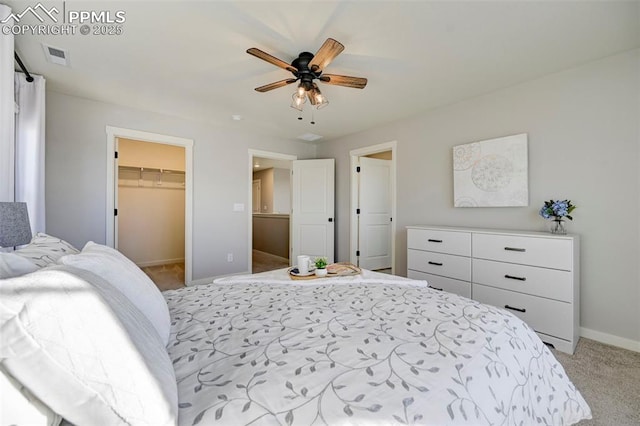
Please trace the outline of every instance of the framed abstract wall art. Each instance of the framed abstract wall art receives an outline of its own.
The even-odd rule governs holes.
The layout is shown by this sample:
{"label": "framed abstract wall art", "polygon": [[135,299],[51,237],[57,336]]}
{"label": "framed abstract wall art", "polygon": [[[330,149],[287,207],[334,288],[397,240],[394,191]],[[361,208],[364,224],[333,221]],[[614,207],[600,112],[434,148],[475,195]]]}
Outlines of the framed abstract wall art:
{"label": "framed abstract wall art", "polygon": [[453,147],[454,201],[454,207],[499,207],[528,206],[528,159],[527,134],[519,134],[499,138],[470,143]]}

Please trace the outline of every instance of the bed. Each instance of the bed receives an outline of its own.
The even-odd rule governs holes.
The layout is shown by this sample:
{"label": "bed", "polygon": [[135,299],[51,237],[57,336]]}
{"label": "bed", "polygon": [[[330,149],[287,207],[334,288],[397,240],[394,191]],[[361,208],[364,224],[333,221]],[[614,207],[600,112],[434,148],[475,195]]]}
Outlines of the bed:
{"label": "bed", "polygon": [[[60,382],[54,384],[31,371],[35,364],[21,365],[21,356],[7,349],[10,343],[3,334],[0,368],[22,395],[48,414],[48,425],[63,418],[74,424],[285,425],[376,425],[399,424],[440,425],[569,425],[592,416],[588,406],[548,348],[526,324],[508,312],[458,296],[429,289],[426,282],[366,271],[356,276],[293,282],[285,270],[219,279],[210,284],[163,292],[168,324],[156,325],[165,315],[154,291],[146,287],[134,295],[131,291],[132,282],[141,290],[144,279],[121,254],[96,244],[56,261],[60,264],[1,282],[0,326],[4,332],[19,319],[50,358],[60,353],[58,342],[48,350],[51,338],[33,325],[52,320],[39,318],[34,309],[41,290],[24,297],[24,288],[55,288],[56,305],[66,312],[77,293],[84,295],[80,312],[91,312],[86,329],[65,327],[66,339],[85,341],[80,355],[61,355],[52,368],[74,388],[73,398],[59,396]],[[77,312],[67,320],[64,313],[55,314],[61,325],[79,323]],[[96,379],[96,355],[99,359],[100,373]],[[97,349],[87,357],[87,346]]]}

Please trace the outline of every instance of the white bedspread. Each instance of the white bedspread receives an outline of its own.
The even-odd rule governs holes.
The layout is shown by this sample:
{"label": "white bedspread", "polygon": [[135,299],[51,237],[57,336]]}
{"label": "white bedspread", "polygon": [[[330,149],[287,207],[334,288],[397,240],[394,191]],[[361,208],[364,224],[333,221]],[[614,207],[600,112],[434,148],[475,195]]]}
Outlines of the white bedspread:
{"label": "white bedspread", "polygon": [[589,407],[570,381],[559,363],[531,329],[512,314],[459,296],[426,288],[426,283],[364,271],[361,276],[307,281],[290,281],[284,270],[272,273],[224,278],[212,284],[165,292],[172,319],[172,332],[168,349],[176,372],[179,396],[179,421],[181,425],[212,424],[245,425],[271,424],[330,425],[362,424],[487,425],[567,425],[591,416]]}

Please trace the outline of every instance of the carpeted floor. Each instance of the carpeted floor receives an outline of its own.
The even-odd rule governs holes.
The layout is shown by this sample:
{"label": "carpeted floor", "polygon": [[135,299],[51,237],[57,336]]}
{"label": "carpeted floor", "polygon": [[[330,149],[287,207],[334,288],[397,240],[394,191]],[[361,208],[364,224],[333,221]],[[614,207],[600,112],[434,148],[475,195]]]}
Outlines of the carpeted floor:
{"label": "carpeted floor", "polygon": [[141,268],[151,279],[158,287],[162,291],[184,287],[185,280],[184,263],[175,263],[173,264],[150,266]]}
{"label": "carpeted floor", "polygon": [[[173,264],[161,265],[145,267],[141,268],[151,279],[158,287],[162,291],[184,287],[184,263],[175,263]],[[289,266],[289,260],[281,257],[257,250],[253,250],[252,254],[253,262],[253,273],[263,272],[278,269],[284,268]]]}
{"label": "carpeted floor", "polygon": [[255,273],[264,272],[289,267],[289,261],[288,259],[254,249],[252,252],[252,272]]}
{"label": "carpeted floor", "polygon": [[603,344],[589,339],[581,338],[573,356],[552,349],[554,355],[563,366],[567,374],[591,407],[593,419],[580,422],[578,426],[636,426],[640,425],[640,353],[627,350]]}

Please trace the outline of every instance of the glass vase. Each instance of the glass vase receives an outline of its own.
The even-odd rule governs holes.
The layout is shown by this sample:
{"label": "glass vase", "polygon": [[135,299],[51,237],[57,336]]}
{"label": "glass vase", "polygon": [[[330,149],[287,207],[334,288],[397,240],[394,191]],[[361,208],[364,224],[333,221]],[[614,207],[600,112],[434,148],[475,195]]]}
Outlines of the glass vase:
{"label": "glass vase", "polygon": [[565,221],[561,218],[555,218],[551,220],[550,231],[553,234],[565,235],[567,232],[565,226]]}

